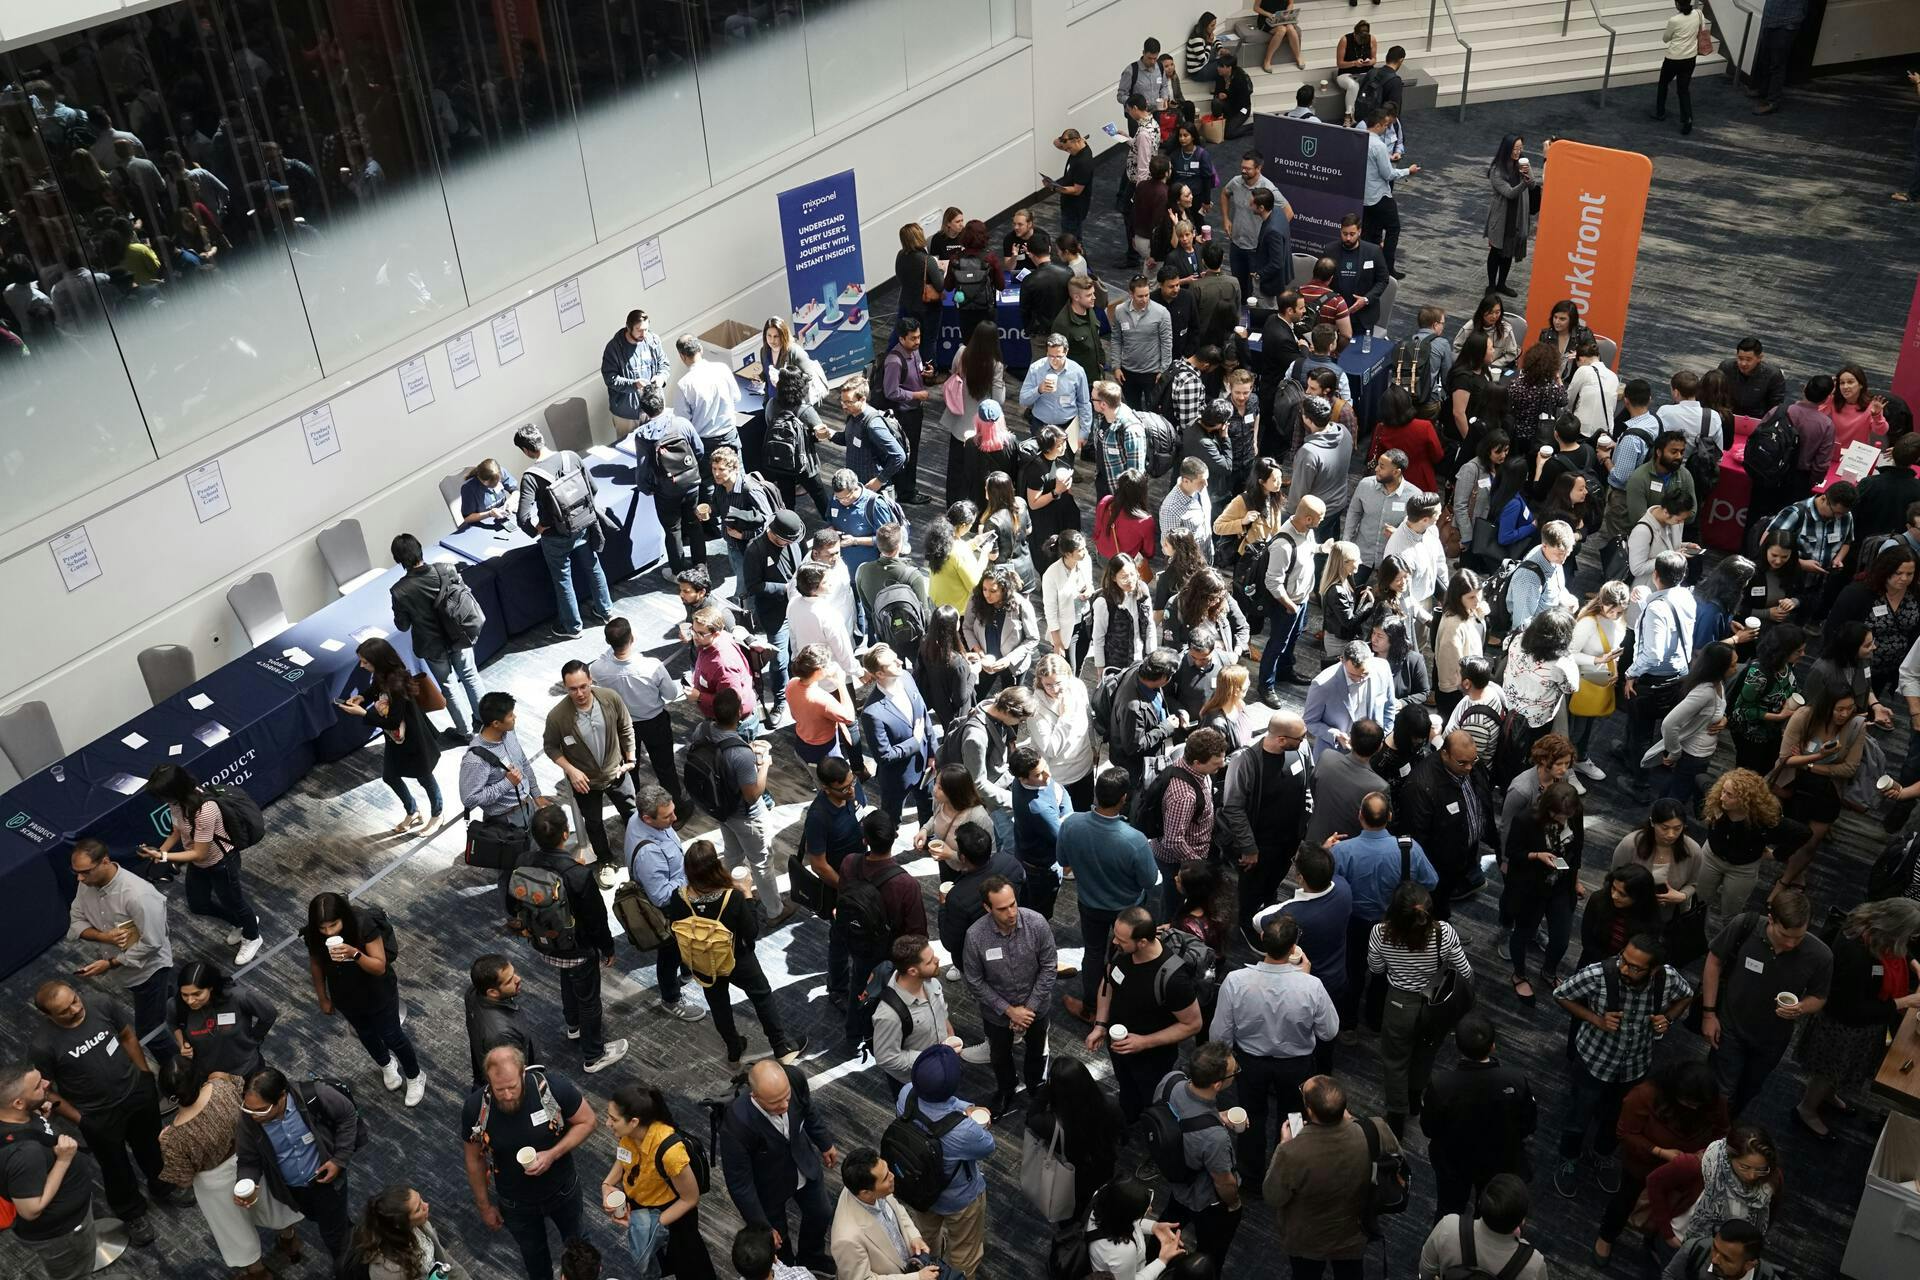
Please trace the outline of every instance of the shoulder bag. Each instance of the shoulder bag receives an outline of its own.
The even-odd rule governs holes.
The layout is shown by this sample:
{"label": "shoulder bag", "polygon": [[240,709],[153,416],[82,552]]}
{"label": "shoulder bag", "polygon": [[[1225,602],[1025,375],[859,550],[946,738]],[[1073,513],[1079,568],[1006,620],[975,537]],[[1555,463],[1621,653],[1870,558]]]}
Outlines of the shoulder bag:
{"label": "shoulder bag", "polygon": [[1435,972],[1429,980],[1425,993],[1425,1001],[1417,1017],[1417,1033],[1425,1044],[1434,1044],[1449,1034],[1462,1017],[1474,1007],[1475,997],[1471,982],[1465,979],[1446,962],[1442,948],[1442,922],[1435,922],[1434,933]]}
{"label": "shoulder bag", "polygon": [[1044,1144],[1029,1130],[1024,1133],[1020,1180],[1022,1192],[1030,1203],[1051,1223],[1060,1223],[1073,1216],[1076,1198],[1076,1169],[1061,1155],[1062,1125],[1056,1116],[1050,1139]]}
{"label": "shoulder bag", "polygon": [[[1615,706],[1615,689],[1612,681],[1602,684],[1583,677],[1568,706],[1569,714],[1581,717],[1607,717],[1613,713]],[[1596,629],[1603,643],[1609,648],[1615,646],[1612,638],[1608,636],[1603,625],[1596,619]]]}

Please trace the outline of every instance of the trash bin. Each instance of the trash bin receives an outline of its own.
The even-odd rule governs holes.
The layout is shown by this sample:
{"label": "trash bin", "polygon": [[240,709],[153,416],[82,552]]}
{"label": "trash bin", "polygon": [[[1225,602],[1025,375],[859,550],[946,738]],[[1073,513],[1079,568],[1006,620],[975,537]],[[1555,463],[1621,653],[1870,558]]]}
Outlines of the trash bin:
{"label": "trash bin", "polygon": [[1920,1275],[1920,1192],[1914,1184],[1920,1177],[1920,1120],[1896,1111],[1890,1115],[1875,1147],[1841,1267],[1842,1273],[1851,1280],[1909,1280]]}

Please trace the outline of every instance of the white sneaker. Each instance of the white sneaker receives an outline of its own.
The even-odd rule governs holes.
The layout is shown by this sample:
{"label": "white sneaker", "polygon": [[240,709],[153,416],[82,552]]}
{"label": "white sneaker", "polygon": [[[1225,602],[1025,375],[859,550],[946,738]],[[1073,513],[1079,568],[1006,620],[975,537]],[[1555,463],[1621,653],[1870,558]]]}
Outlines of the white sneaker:
{"label": "white sneaker", "polygon": [[424,1072],[406,1081],[406,1087],[403,1102],[405,1107],[411,1108],[417,1106],[423,1098],[426,1082]]}
{"label": "white sneaker", "polygon": [[963,976],[957,966],[949,965],[944,972],[944,980],[949,983],[956,983],[961,981]]}
{"label": "white sneaker", "polygon": [[1580,778],[1578,774],[1569,772],[1566,779],[1576,793],[1580,795],[1586,795],[1587,788]]}
{"label": "white sneaker", "polygon": [[383,1082],[386,1089],[392,1091],[400,1089],[404,1081],[399,1067],[396,1060],[391,1057],[383,1068]]}
{"label": "white sneaker", "polygon": [[244,939],[244,931],[237,927],[228,931],[225,937],[225,942],[231,946],[238,946]]}
{"label": "white sneaker", "polygon": [[263,936],[257,936],[251,939],[239,939],[240,945],[234,960],[235,969],[245,966],[254,960],[261,950],[264,942]]}
{"label": "white sneaker", "polygon": [[1591,760],[1580,760],[1574,766],[1574,770],[1588,779],[1595,781],[1602,781],[1607,777],[1606,773],[1597,763]]}
{"label": "white sneaker", "polygon": [[587,1073],[596,1073],[614,1065],[628,1053],[629,1041],[623,1038],[608,1042],[599,1058],[585,1064],[584,1069]]}
{"label": "white sneaker", "polygon": [[960,1051],[959,1055],[963,1061],[972,1064],[984,1064],[991,1061],[991,1048],[987,1042],[983,1041],[978,1043],[964,1046]]}
{"label": "white sneaker", "polygon": [[604,890],[614,889],[618,875],[618,868],[604,864],[595,871],[596,881],[599,887]]}

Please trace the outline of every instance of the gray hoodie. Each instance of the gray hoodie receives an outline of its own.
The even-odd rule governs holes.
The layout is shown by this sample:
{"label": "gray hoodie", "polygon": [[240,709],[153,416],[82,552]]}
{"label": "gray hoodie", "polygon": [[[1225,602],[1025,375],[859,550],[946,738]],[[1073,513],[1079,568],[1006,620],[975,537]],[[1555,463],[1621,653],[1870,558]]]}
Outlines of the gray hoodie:
{"label": "gray hoodie", "polygon": [[1336,422],[1304,439],[1296,454],[1288,498],[1287,515],[1291,517],[1301,498],[1309,494],[1319,497],[1325,505],[1327,516],[1334,516],[1346,508],[1349,498],[1349,473],[1353,447],[1353,436]]}

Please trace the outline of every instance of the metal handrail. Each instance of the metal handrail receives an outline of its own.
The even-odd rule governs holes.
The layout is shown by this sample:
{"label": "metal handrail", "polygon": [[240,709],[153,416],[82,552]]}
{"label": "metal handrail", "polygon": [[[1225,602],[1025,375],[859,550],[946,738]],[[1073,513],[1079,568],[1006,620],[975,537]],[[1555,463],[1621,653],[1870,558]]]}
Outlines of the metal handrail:
{"label": "metal handrail", "polygon": [[1433,46],[1437,11],[1437,7],[1444,6],[1452,34],[1456,42],[1466,53],[1463,70],[1460,98],[1460,119],[1464,121],[1473,52],[1473,47],[1461,37],[1449,0],[1430,0],[1429,27],[1427,35],[1426,50],[1430,52]]}
{"label": "metal handrail", "polygon": [[[1605,105],[1617,37],[1617,31],[1605,22],[1596,0],[1588,0],[1597,24],[1610,35],[1606,61],[1600,93],[1600,105]],[[1573,0],[1567,0],[1563,12],[1563,37],[1568,34]]]}

